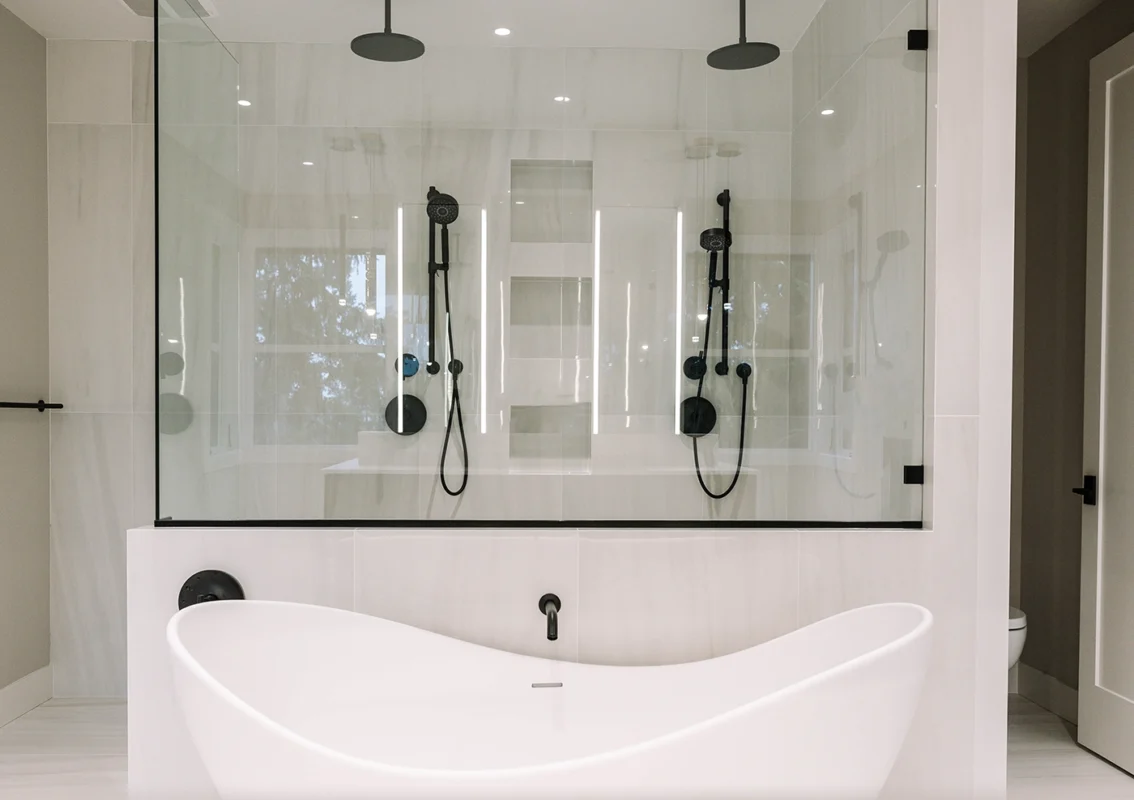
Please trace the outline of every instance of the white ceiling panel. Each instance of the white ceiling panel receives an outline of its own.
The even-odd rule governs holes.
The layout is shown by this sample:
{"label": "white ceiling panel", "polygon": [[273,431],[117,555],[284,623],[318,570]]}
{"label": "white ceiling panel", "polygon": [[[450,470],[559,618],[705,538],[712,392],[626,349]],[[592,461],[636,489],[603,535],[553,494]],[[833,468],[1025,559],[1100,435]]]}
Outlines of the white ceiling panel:
{"label": "white ceiling panel", "polygon": [[[711,49],[738,39],[738,0],[393,0],[394,29],[438,46],[507,44],[513,46],[644,47]],[[219,12],[207,23],[223,41],[343,43],[360,34],[381,29],[384,17],[383,0],[211,0]],[[0,0],[4,5],[49,38],[104,39],[151,39],[152,21],[135,15],[122,0]],[[770,41],[786,49],[794,48],[824,0],[748,0],[748,38]],[[505,40],[493,34],[496,27],[509,27],[514,33]]]}

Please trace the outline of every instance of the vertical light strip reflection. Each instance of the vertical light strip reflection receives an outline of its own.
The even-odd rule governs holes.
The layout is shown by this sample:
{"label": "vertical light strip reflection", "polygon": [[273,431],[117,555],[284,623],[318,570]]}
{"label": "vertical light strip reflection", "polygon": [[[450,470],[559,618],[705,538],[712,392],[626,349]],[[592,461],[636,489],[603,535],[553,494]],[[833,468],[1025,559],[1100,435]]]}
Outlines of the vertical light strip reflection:
{"label": "vertical light strip reflection", "polygon": [[484,208],[481,215],[481,289],[480,320],[481,336],[480,359],[480,406],[481,434],[487,434],[487,287],[488,245],[487,240],[488,230],[487,209]]}
{"label": "vertical light strip reflection", "polygon": [[505,329],[506,331],[505,317],[504,280],[499,283],[500,323],[501,327],[500,340],[500,391],[501,395],[505,394],[506,351],[505,348]]}
{"label": "vertical light strip reflection", "polygon": [[599,362],[600,344],[600,308],[601,286],[601,211],[596,209],[594,227],[594,268],[593,291],[593,309],[592,313],[593,329],[592,378],[592,434],[597,436],[599,429],[599,384],[600,366]]}
{"label": "vertical light strip reflection", "polygon": [[184,277],[179,277],[179,286],[180,298],[179,302],[180,314],[180,338],[183,357],[183,364],[180,394],[184,395],[186,391],[189,358],[188,349],[188,342],[186,334],[185,291],[185,286]]}
{"label": "vertical light strip reflection", "polygon": [[629,414],[630,402],[630,381],[631,359],[630,350],[631,328],[632,302],[632,285],[629,281],[627,284],[626,307],[626,316],[625,361],[624,411],[626,415],[626,427],[630,428],[630,418]]}
{"label": "vertical light strip reflection", "polygon": [[[399,363],[405,350],[404,341],[404,291],[403,280],[404,260],[403,256],[404,244],[404,209],[399,206],[397,215],[397,340],[396,363]],[[402,433],[404,429],[404,381],[399,370],[398,389],[398,434]]]}
{"label": "vertical light strip reflection", "polygon": [[581,365],[582,359],[580,351],[581,347],[582,324],[581,323],[581,311],[583,280],[581,277],[578,282],[577,292],[576,307],[580,316],[579,322],[576,326],[576,331],[575,354],[576,365],[574,385],[574,401],[577,405],[580,401],[581,385]]}
{"label": "vertical light strip reflection", "polygon": [[681,435],[680,417],[682,378],[682,352],[683,346],[682,333],[683,311],[683,268],[684,264],[683,251],[683,212],[679,210],[677,214],[676,271],[675,356],[675,371],[674,375],[675,389],[675,434]]}

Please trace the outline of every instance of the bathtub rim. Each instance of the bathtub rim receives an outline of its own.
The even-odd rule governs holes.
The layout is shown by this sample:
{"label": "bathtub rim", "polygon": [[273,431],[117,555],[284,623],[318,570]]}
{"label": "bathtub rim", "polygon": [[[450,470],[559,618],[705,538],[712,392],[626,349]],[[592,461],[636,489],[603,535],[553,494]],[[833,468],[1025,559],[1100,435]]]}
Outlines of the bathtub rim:
{"label": "bathtub rim", "polygon": [[[214,695],[265,731],[307,751],[350,767],[410,780],[459,781],[482,781],[523,779],[549,773],[568,772],[601,766],[696,735],[756,710],[761,706],[804,691],[817,684],[878,660],[931,633],[935,617],[929,609],[914,603],[893,602],[868,605],[844,611],[797,629],[793,633],[823,623],[875,609],[904,608],[916,610],[921,618],[913,629],[880,647],[697,723],[629,745],[600,753],[534,765],[471,770],[442,769],[400,766],[347,754],[300,735],[251,705],[222,683],[203,667],[180,640],[179,629],[182,620],[215,603],[202,603],[179,610],[165,627],[171,657],[184,667]],[[314,608],[331,613],[371,618],[406,627],[472,647],[480,647],[506,655],[555,662],[551,659],[517,654],[461,640],[383,618],[344,609],[304,603],[262,600],[218,601],[225,604],[234,602],[261,607],[291,607]],[[725,658],[759,648],[777,639],[772,640],[718,658]],[[612,669],[640,669],[644,667],[602,667]]]}

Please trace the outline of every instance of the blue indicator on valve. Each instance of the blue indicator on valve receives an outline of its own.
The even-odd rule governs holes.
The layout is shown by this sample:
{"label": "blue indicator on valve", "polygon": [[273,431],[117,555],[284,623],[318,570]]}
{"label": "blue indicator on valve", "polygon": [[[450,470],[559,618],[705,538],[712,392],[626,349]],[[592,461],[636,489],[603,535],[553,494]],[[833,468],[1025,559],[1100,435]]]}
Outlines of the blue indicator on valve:
{"label": "blue indicator on valve", "polygon": [[397,366],[405,379],[411,378],[417,374],[420,368],[420,363],[417,357],[412,354],[404,354],[398,361]]}

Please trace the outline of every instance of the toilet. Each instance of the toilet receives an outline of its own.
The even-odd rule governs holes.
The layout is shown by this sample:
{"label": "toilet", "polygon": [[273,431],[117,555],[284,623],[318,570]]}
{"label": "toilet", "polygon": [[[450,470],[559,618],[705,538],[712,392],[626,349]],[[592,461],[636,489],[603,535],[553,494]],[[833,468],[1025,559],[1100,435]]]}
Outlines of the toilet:
{"label": "toilet", "polygon": [[1020,658],[1024,647],[1027,634],[1027,618],[1025,613],[1015,608],[1010,608],[1009,615],[1009,661],[1008,668],[1010,669],[1016,665]]}

